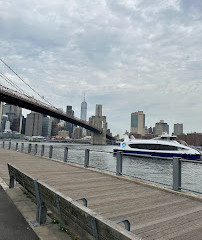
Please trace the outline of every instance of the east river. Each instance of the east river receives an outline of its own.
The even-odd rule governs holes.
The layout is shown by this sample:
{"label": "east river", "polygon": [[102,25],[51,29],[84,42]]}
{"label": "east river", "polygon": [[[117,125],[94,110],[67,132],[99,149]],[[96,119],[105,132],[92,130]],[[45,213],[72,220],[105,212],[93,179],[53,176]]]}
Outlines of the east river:
{"label": "east river", "polygon": [[[53,158],[63,160],[64,156],[64,148],[68,146],[68,161],[78,164],[83,165],[85,157],[85,149],[90,149],[90,167],[94,167],[105,171],[116,172],[116,156],[112,154],[114,146],[109,145],[105,146],[98,146],[86,144],[55,143],[44,143],[38,142],[38,153],[40,156],[41,150],[41,145],[44,144],[45,146],[45,150],[44,155],[47,156],[49,155],[49,146],[52,145],[53,147]],[[173,171],[172,160],[163,160],[152,158],[135,157],[123,156],[123,175],[126,175],[134,177],[154,183],[172,186],[172,173]],[[182,162],[182,188],[189,189],[198,192],[202,192],[202,164]],[[28,146],[28,142],[24,142],[24,152],[27,152]],[[12,149],[15,149],[16,142],[12,140]],[[34,145],[37,143],[32,143],[32,153],[34,150]],[[8,148],[8,143],[7,141],[4,148]],[[19,142],[19,151],[21,148],[21,142]],[[1,148],[2,146],[2,140],[1,142]]]}

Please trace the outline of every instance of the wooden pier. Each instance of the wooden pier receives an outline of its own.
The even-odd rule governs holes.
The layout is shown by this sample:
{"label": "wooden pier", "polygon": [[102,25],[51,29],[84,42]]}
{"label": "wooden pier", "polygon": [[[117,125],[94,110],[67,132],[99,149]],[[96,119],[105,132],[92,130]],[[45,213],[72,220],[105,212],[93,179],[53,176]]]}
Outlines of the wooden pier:
{"label": "wooden pier", "polygon": [[194,197],[185,193],[181,193],[144,183],[136,180],[121,176],[116,176],[112,174],[107,174],[97,170],[74,165],[70,163],[65,163],[61,161],[53,160],[38,156],[14,151],[15,150],[0,149],[0,176],[7,184],[9,181],[8,169],[7,164],[8,162],[34,178],[42,181],[64,195],[73,199],[83,197],[88,200],[88,208],[92,210],[107,219],[113,221],[122,218],[129,220],[131,225],[131,233],[141,239],[146,240],[165,240],[169,239],[178,240],[202,240],[202,197]]}

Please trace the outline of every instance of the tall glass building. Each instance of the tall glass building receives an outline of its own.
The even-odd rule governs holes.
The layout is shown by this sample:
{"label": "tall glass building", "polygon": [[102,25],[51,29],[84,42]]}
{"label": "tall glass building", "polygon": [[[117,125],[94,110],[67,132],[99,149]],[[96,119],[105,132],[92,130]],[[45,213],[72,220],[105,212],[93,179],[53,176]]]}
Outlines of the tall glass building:
{"label": "tall glass building", "polygon": [[52,123],[52,118],[46,117],[48,116],[43,116],[42,129],[42,136],[47,137],[51,138],[49,137],[51,137]]}
{"label": "tall glass building", "polygon": [[135,133],[140,134],[144,136],[145,134],[145,113],[144,115],[143,111],[137,111],[139,112],[135,112],[131,113],[131,133]]}
{"label": "tall glass building", "polygon": [[81,104],[81,118],[80,116],[81,120],[82,120],[86,121],[87,119],[87,102],[85,101],[85,97],[84,95],[84,100]]}
{"label": "tall glass building", "polygon": [[[65,127],[65,131],[66,129],[69,133],[69,136],[72,137],[74,126],[72,123],[66,122]],[[74,112],[72,108],[72,106],[67,106],[66,109],[66,113],[72,116],[74,116]]]}

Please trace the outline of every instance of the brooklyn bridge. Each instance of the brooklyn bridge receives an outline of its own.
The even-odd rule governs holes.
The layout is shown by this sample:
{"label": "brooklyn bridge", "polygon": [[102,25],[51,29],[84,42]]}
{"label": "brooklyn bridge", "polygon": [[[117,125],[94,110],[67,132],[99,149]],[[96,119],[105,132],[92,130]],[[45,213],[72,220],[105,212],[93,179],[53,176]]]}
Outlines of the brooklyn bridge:
{"label": "brooklyn bridge", "polygon": [[[36,112],[47,115],[51,117],[65,121],[81,127],[91,131],[92,133],[92,141],[91,139],[92,144],[106,144],[106,139],[113,140],[114,138],[106,131],[105,124],[103,117],[97,116],[93,116],[93,124],[91,124],[87,121],[82,120],[76,117],[62,111],[54,106],[48,102],[48,104],[41,101],[27,94],[15,83],[9,78],[0,71],[0,77],[5,80],[5,82],[10,84],[15,90],[2,84],[0,84],[0,101],[17,106],[23,108]],[[16,75],[24,82],[24,80],[16,73],[1,59],[2,64],[3,63]],[[34,89],[29,86],[32,90]]]}

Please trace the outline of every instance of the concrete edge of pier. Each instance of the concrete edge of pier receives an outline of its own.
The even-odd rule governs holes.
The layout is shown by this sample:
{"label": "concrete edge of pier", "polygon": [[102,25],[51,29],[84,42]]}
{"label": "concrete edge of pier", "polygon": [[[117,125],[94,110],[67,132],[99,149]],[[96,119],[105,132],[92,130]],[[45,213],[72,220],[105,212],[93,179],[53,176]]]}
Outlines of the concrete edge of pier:
{"label": "concrete edge of pier", "polygon": [[60,231],[59,226],[59,225],[50,223],[52,219],[48,218],[47,224],[37,226],[34,224],[36,216],[36,205],[30,197],[25,192],[20,186],[20,184],[17,188],[17,186],[13,189],[9,189],[8,185],[4,182],[4,181],[0,176],[0,184],[1,186],[4,190],[13,203],[23,216],[26,221],[32,229],[36,234],[40,240],[65,240],[80,239],[76,235],[76,234],[72,232],[68,234],[68,233]]}

